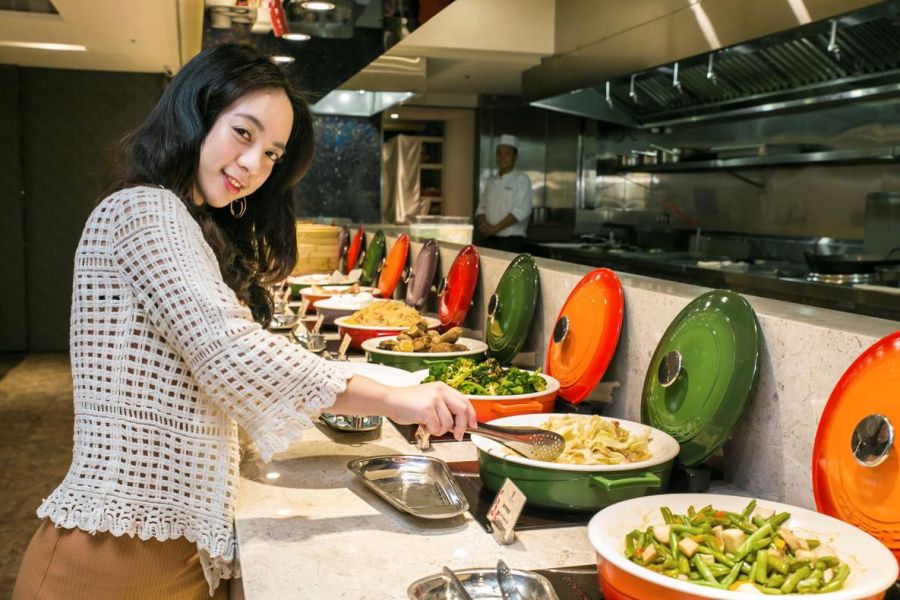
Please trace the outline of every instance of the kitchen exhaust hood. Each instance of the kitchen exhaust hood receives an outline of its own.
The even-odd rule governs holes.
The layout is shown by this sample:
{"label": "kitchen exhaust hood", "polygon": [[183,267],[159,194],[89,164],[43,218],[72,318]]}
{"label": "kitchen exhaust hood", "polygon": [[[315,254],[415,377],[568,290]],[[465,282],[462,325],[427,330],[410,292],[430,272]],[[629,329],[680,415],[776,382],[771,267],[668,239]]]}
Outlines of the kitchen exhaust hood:
{"label": "kitchen exhaust hood", "polygon": [[592,85],[531,102],[535,106],[628,126],[647,128],[714,120],[733,120],[760,114],[817,108],[825,105],[900,95],[900,0],[890,0],[827,19],[647,69],[597,81]]}

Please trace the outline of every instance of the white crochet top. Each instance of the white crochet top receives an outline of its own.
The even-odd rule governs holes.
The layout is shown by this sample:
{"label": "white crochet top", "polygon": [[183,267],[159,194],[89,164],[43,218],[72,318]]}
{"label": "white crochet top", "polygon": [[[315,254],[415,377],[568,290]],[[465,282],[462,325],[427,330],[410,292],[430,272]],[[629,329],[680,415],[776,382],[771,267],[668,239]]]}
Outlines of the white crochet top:
{"label": "white crochet top", "polygon": [[254,439],[263,460],[284,449],[311,425],[315,414],[332,405],[352,374],[344,367],[328,362],[261,328],[221,277],[218,263],[195,221],[176,194],[160,188],[136,187],[111,194],[91,213],[76,251],[71,319],[70,349],[74,390],[74,444],[72,464],[64,480],[39,507],[37,516],[50,518],[57,526],[161,540],[183,537],[196,544],[211,592],[222,578],[238,577],[233,519],[239,476],[238,424]]}

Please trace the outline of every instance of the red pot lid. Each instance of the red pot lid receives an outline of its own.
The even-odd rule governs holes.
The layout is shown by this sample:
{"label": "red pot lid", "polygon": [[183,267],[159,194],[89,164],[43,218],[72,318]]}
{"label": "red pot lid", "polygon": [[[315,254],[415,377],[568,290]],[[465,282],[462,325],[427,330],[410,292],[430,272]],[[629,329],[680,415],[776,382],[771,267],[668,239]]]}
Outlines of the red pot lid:
{"label": "red pot lid", "polygon": [[615,351],[621,330],[624,312],[624,298],[620,281],[611,269],[599,268],[584,276],[570,293],[559,313],[549,343],[545,371],[559,381],[561,386],[559,395],[569,402],[579,403],[587,397],[604,375]]}
{"label": "red pot lid", "polygon": [[401,233],[389,251],[383,265],[378,283],[378,287],[381,291],[381,298],[391,298],[405,268],[408,256],[409,243],[409,239],[407,235]]}
{"label": "red pot lid", "polygon": [[818,510],[852,524],[880,539],[894,554],[900,563],[900,448],[895,444],[900,426],[900,332],[896,332],[879,341],[859,356],[839,380],[826,405],[819,424],[813,451],[813,487]]}
{"label": "red pot lid", "polygon": [[346,254],[349,248],[350,236],[349,229],[345,226],[341,228],[338,237],[338,241],[337,245],[338,249],[338,255],[339,269],[342,274],[347,274],[348,270],[346,267]]}
{"label": "red pot lid", "polygon": [[417,256],[408,279],[405,300],[407,304],[417,309],[422,307],[433,285],[439,253],[439,247],[435,239],[430,239],[425,242]]}
{"label": "red pot lid", "polygon": [[471,304],[478,279],[479,267],[479,255],[477,249],[474,245],[468,245],[461,249],[450,268],[447,277],[443,280],[439,294],[439,308],[438,312],[441,323],[441,329],[446,330],[459,325],[464,321]]}
{"label": "red pot lid", "polygon": [[347,262],[346,267],[348,272],[356,268],[361,254],[364,237],[364,227],[359,227],[354,235],[347,252]]}

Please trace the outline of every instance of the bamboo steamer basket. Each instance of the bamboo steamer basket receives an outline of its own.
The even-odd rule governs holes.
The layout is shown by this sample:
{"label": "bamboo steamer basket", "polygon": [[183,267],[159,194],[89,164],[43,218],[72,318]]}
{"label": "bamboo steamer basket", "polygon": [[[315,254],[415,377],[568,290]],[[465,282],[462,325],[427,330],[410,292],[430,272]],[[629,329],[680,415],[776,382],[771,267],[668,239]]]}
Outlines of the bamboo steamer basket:
{"label": "bamboo steamer basket", "polygon": [[330,273],[339,268],[338,243],[340,228],[335,226],[300,222],[296,222],[297,252],[297,262],[291,275],[294,276],[317,273]]}

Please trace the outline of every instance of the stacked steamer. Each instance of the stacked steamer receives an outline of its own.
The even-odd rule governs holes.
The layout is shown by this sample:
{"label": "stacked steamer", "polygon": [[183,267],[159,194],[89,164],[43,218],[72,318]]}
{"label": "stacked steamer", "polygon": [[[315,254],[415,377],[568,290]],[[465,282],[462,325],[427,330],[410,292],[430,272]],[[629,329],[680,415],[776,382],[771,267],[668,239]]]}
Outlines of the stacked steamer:
{"label": "stacked steamer", "polygon": [[296,276],[317,273],[330,273],[339,268],[338,240],[341,229],[335,226],[306,223],[299,221],[295,223],[297,242],[297,261],[291,276]]}

